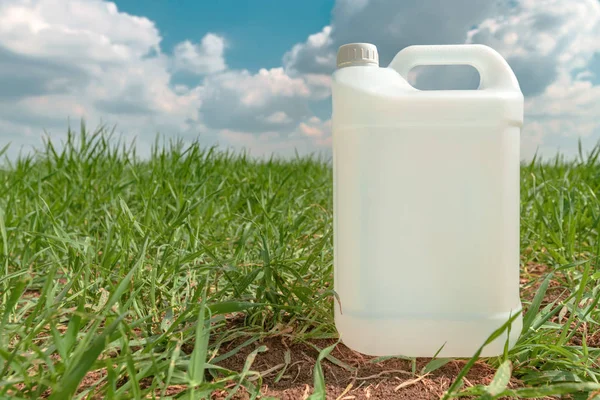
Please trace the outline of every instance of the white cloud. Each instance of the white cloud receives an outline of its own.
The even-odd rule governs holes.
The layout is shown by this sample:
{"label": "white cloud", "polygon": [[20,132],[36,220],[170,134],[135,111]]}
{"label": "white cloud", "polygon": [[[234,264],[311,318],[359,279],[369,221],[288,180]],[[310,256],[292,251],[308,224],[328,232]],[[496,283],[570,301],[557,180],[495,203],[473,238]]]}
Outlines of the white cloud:
{"label": "white cloud", "polygon": [[[37,138],[45,129],[57,136],[65,131],[68,119],[77,125],[79,118],[85,118],[91,125],[100,123],[117,124],[120,131],[150,139],[159,131],[165,134],[186,132],[199,126],[200,89],[179,87],[177,91],[171,86],[170,59],[160,52],[160,35],[152,20],[120,12],[114,4],[98,0],[4,0],[0,6],[0,126],[22,125]],[[5,138],[8,134],[16,142],[23,142],[23,138],[15,139],[17,130],[2,129],[0,135]]]}
{"label": "white cloud", "polygon": [[145,55],[151,50],[158,48],[160,37],[154,23],[146,18],[132,16],[118,11],[115,4],[98,0],[41,0],[37,1],[17,0],[4,0],[0,6],[0,43],[4,49],[22,55],[50,60],[74,61],[85,66],[91,62],[109,64]]}
{"label": "white cloud", "polygon": [[265,121],[272,124],[279,124],[292,122],[288,115],[284,112],[280,111],[277,111],[265,118]]}
{"label": "white cloud", "polygon": [[219,145],[238,151],[245,150],[251,155],[259,157],[269,157],[274,154],[278,156],[287,157],[293,156],[296,154],[302,155],[311,154],[318,152],[313,142],[303,137],[282,135],[277,132],[265,132],[258,135],[251,132],[237,131],[226,129],[219,131],[218,140]]}
{"label": "white cloud", "polygon": [[267,156],[273,152],[285,156],[295,155],[297,153],[301,155],[314,153],[329,154],[331,144],[330,121],[322,121],[315,117],[305,119],[292,132],[266,131],[260,133],[227,129],[220,129],[216,140],[221,145],[237,150],[245,149],[251,154],[257,156]]}
{"label": "white cloud", "polygon": [[316,73],[331,72],[336,66],[335,54],[332,50],[333,41],[331,37],[332,30],[331,26],[325,26],[322,31],[309,36],[305,43],[296,44],[289,52],[284,55],[283,62],[287,72],[294,74],[300,70],[304,73]]}
{"label": "white cloud", "polygon": [[545,129],[544,124],[537,121],[531,122],[526,122],[524,132],[521,137],[521,157],[527,159],[531,159],[540,149],[543,145],[543,137],[545,133]]}
{"label": "white cloud", "polygon": [[[526,124],[522,134],[524,154],[539,148],[549,151],[568,142],[575,146],[577,136],[584,136],[591,140],[600,135],[600,86],[592,84],[599,71],[590,66],[595,52],[600,52],[600,4],[595,0],[522,0],[516,1],[444,0],[408,1],[376,0],[338,0],[333,10],[331,23],[293,47],[283,56],[282,67],[250,71],[228,69],[225,56],[228,44],[224,37],[213,33],[177,44],[171,56],[161,51],[161,34],[150,19],[120,12],[115,4],[101,0],[0,0],[0,140],[11,138],[19,144],[31,143],[44,128],[54,132],[64,132],[68,118],[75,123],[83,116],[92,124],[102,121],[110,124],[117,123],[120,131],[151,140],[156,133],[196,135],[237,148],[249,147],[259,155],[272,151],[292,155],[294,147],[305,153],[329,149],[331,142],[331,121],[313,116],[315,107],[324,107],[329,94],[337,47],[346,42],[365,41],[377,44],[382,65],[386,65],[398,50],[409,44],[477,42],[492,45],[506,57],[518,76],[526,96]],[[470,85],[476,75],[448,69],[443,75],[431,69],[413,73],[419,86]],[[199,75],[198,86],[174,84],[173,79],[183,75]]]}
{"label": "white cloud", "polygon": [[317,127],[308,125],[309,124],[304,123],[300,123],[299,128],[300,131],[307,136],[312,137],[319,137],[323,135],[323,134],[322,130]]}
{"label": "white cloud", "polygon": [[524,156],[529,157],[534,153],[534,148],[539,148],[539,153],[546,156],[553,155],[559,150],[564,153],[571,154],[576,154],[577,138],[588,138],[588,145],[594,145],[600,135],[600,86],[575,78],[567,71],[563,71],[557,80],[547,87],[543,93],[526,100],[525,105],[526,123],[523,129],[522,142]]}
{"label": "white cloud", "polygon": [[379,51],[381,65],[386,65],[399,50],[411,44],[431,44],[462,43],[466,38],[466,34],[469,29],[486,18],[495,15],[500,8],[499,2],[474,0],[456,0],[452,1],[440,0],[408,0],[402,1],[380,0],[338,0],[333,10],[331,23],[320,32],[309,37],[306,42],[296,45],[284,57],[284,66],[293,73],[313,73],[330,74],[335,66],[335,53],[340,45],[352,42],[367,42],[377,44]]}
{"label": "white cloud", "polygon": [[573,79],[568,73],[563,72],[557,80],[547,87],[545,91],[540,95],[527,99],[526,104],[526,109],[529,116],[533,118],[560,117],[564,119],[578,118],[591,120],[596,118],[600,124],[600,86],[594,86],[590,81],[579,80]]}
{"label": "white cloud", "polygon": [[542,92],[564,72],[586,67],[595,53],[600,50],[600,3],[596,0],[580,0],[576,2],[565,0],[548,0],[542,1],[522,0],[517,6],[503,14],[484,20],[474,29],[469,32],[467,42],[482,43],[492,46],[506,58],[520,80],[522,89],[526,95],[536,95]]}
{"label": "white cloud", "polygon": [[[337,1],[333,14],[332,22],[321,31],[311,36],[303,43],[295,45],[284,57],[284,65],[291,74],[320,73],[329,75],[335,67],[335,53],[340,45],[351,42],[371,42],[378,46],[382,66],[386,65],[397,52],[406,46],[414,44],[438,44],[476,42],[490,45],[500,51],[508,60],[522,83],[524,94],[529,95],[539,94],[557,77],[559,64],[571,68],[584,68],[590,57],[600,46],[598,26],[600,3],[596,0],[582,0],[575,2],[567,0],[522,0],[514,2],[502,1],[459,0],[450,2],[439,0],[393,2],[389,0]],[[419,74],[417,81],[419,88],[448,88],[476,86],[477,73],[459,68],[447,68],[443,70],[431,67]]]}
{"label": "white cloud", "polygon": [[177,45],[174,50],[174,66],[176,70],[183,70],[200,75],[218,72],[226,69],[226,65],[224,57],[224,51],[226,47],[226,43],[224,38],[215,34],[209,33],[203,37],[200,43],[194,44],[189,41],[185,41]]}
{"label": "white cloud", "polygon": [[303,136],[308,137],[316,147],[326,147],[330,146],[332,142],[331,131],[331,120],[323,121],[317,117],[314,116],[299,124],[296,132]]}
{"label": "white cloud", "polygon": [[[324,76],[333,71],[335,53],[340,45],[351,42],[371,42],[378,46],[382,66],[386,65],[397,52],[407,45],[418,44],[481,43],[492,46],[506,58],[517,75],[526,98],[526,123],[522,135],[524,149],[540,148],[548,152],[555,152],[559,143],[562,149],[577,146],[576,137],[600,137],[600,86],[595,86],[589,81],[599,72],[588,69],[593,56],[600,53],[600,3],[596,0],[552,0],[486,1],[472,0],[448,1],[438,0],[393,2],[388,0],[338,0],[334,9],[331,24],[294,47],[283,57],[286,70],[295,75],[320,74]],[[478,84],[476,71],[458,67],[430,67],[412,71],[412,83],[423,89],[475,88]],[[525,149],[524,154],[532,153]]]}
{"label": "white cloud", "polygon": [[263,157],[275,153],[281,156],[292,156],[296,154],[304,155],[307,154],[329,154],[332,142],[331,131],[331,120],[324,121],[315,116],[303,118],[291,131],[283,131],[279,130],[275,131],[266,130],[259,133],[246,131],[227,129],[220,129],[216,140],[219,144],[235,150],[247,150],[251,155]]}
{"label": "white cloud", "polygon": [[331,74],[302,74],[301,76],[304,80],[306,84],[309,88],[312,98],[317,99],[321,99],[328,98],[331,94]]}
{"label": "white cloud", "polygon": [[589,70],[585,70],[576,74],[576,80],[579,80],[592,79],[596,77],[596,74],[593,72]]}
{"label": "white cloud", "polygon": [[[140,143],[153,140],[156,133],[194,135],[201,133],[201,137],[210,142],[221,139],[276,150],[298,145],[306,151],[318,141],[294,135],[300,122],[311,118],[310,101],[328,96],[330,80],[328,75],[308,74],[292,77],[282,68],[260,69],[257,73],[227,69],[224,54],[227,45],[224,38],[210,32],[197,43],[185,41],[176,45],[172,57],[161,52],[161,35],[151,20],[120,12],[115,4],[99,0],[4,0],[0,7],[0,137],[11,136],[17,143],[39,142],[39,136],[45,129],[58,138],[66,131],[67,120],[77,124],[80,118],[85,118],[91,126],[101,122],[117,125],[119,131],[130,137],[137,135]],[[204,76],[200,85],[193,87],[172,83],[173,74],[180,71]],[[317,44],[327,38],[317,35],[311,41]],[[256,135],[252,142],[246,135]],[[266,142],[279,143],[269,147]]]}
{"label": "white cloud", "polygon": [[525,112],[527,122],[523,130],[523,147],[527,156],[533,146],[539,147],[541,152],[553,154],[559,149],[572,153],[577,146],[577,137],[600,136],[600,86],[594,86],[590,81],[582,80],[593,75],[587,68],[595,53],[600,52],[600,3],[595,0],[583,0],[576,2],[561,0],[549,0],[541,1],[523,0],[509,13],[485,20],[475,29],[469,32],[467,41],[491,45],[505,56],[520,79],[520,85],[526,95]]}
{"label": "white cloud", "polygon": [[274,68],[269,70],[261,68],[258,74],[251,75],[244,71],[239,75],[242,79],[227,81],[224,86],[234,90],[238,93],[242,103],[249,107],[259,107],[263,106],[274,96],[278,96],[290,98],[295,97],[307,97],[311,94],[304,81],[300,79],[295,79],[290,77],[284,72],[282,68]]}
{"label": "white cloud", "polygon": [[226,71],[222,73],[207,76],[204,81],[201,97],[202,105],[201,111],[203,120],[209,128],[218,129],[227,129],[246,132],[261,132],[276,129],[284,130],[292,128],[294,122],[309,116],[310,112],[308,104],[313,96],[307,82],[301,77],[294,78],[287,75],[282,68],[262,69],[257,73],[253,74],[246,70],[238,71]]}

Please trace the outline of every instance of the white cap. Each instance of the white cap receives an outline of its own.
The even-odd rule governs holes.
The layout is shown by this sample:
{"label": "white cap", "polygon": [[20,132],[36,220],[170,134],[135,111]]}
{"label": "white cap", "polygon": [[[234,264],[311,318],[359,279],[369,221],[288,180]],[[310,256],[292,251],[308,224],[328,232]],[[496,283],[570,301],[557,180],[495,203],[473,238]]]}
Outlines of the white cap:
{"label": "white cap", "polygon": [[337,55],[337,67],[341,68],[349,66],[363,66],[367,65],[372,66],[379,66],[379,61],[377,49],[375,45],[367,43],[351,43],[340,46]]}

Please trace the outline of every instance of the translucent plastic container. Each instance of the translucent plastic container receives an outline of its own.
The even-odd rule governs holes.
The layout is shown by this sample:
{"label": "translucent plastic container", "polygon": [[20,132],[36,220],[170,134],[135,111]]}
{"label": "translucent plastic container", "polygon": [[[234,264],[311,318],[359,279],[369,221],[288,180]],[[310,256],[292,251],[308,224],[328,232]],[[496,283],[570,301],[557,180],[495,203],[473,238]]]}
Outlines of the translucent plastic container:
{"label": "translucent plastic container", "polygon": [[[340,301],[335,303],[335,321],[342,340],[350,348],[369,355],[400,355],[431,358],[443,345],[439,357],[471,357],[490,335],[513,315],[522,313],[519,292],[519,203],[520,131],[523,120],[523,97],[514,74],[504,59],[491,48],[479,45],[411,46],[399,52],[387,68],[378,67],[376,47],[366,44],[343,45],[338,54],[338,69],[333,76],[334,238],[334,282]],[[479,90],[419,91],[406,82],[408,73],[416,65],[464,64],[474,66],[481,74]],[[507,338],[506,333],[485,348],[483,356],[501,355]],[[509,342],[511,347],[520,334],[522,323],[520,315],[511,326]]]}

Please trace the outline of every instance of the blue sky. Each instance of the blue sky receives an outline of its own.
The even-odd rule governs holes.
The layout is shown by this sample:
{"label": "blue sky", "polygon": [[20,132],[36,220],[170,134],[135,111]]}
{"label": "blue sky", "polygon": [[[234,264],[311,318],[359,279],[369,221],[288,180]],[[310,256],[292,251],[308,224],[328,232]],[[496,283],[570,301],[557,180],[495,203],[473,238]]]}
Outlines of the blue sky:
{"label": "blue sky", "polygon": [[[360,41],[377,44],[382,67],[403,47],[413,44],[445,44],[480,43],[493,47],[505,57],[517,75],[525,96],[525,122],[521,139],[523,159],[531,158],[536,151],[547,157],[559,151],[570,156],[576,153],[578,138],[588,150],[600,139],[600,2],[596,0],[403,0],[309,0],[297,1],[263,0],[179,1],[99,0],[1,0],[0,5],[0,145],[10,141],[15,149],[40,146],[44,131],[57,141],[64,137],[69,123],[76,126],[83,117],[91,127],[103,123],[113,126],[127,140],[135,138],[141,155],[147,152],[157,133],[237,149],[245,148],[255,155],[331,152],[330,77],[334,69],[336,48],[345,43]],[[442,72],[430,69],[417,72],[415,85],[425,88],[469,87],[476,84],[474,75],[452,68]]]}
{"label": "blue sky", "polygon": [[298,1],[264,0],[231,0],[209,1],[185,0],[170,1],[162,0],[157,1],[119,0],[115,2],[122,11],[135,15],[143,15],[155,22],[162,35],[161,47],[167,52],[172,51],[177,44],[187,39],[200,40],[205,34],[213,32],[225,36],[229,43],[227,60],[230,67],[236,69],[246,69],[255,72],[262,68],[280,67],[282,55],[295,44],[303,41],[310,35],[329,23],[334,2],[330,0],[306,0]]}

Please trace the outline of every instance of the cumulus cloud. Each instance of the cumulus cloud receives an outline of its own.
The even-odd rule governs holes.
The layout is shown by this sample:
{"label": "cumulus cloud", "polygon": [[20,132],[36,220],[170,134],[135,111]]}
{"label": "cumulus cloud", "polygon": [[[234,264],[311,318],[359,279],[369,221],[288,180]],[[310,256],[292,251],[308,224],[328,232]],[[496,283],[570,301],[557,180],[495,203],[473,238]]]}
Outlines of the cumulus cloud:
{"label": "cumulus cloud", "polygon": [[[166,134],[188,131],[199,123],[200,96],[198,88],[186,88],[176,91],[171,87],[170,58],[160,52],[161,37],[153,22],[146,18],[130,15],[119,11],[114,3],[97,0],[5,0],[0,5],[0,110],[0,126],[7,127],[0,132],[5,141],[39,143],[40,134],[45,130],[55,135],[65,132],[68,119],[76,121],[83,117],[92,124],[101,123],[118,124],[119,130],[151,139],[159,131]],[[35,132],[35,135],[23,136],[22,132]]]}
{"label": "cumulus cloud", "polygon": [[255,75],[246,70],[238,71],[228,71],[206,77],[203,84],[201,97],[202,105],[201,111],[203,120],[209,128],[218,129],[229,129],[239,131],[258,133],[275,129],[286,130],[293,128],[293,124],[303,118],[310,116],[309,102],[314,96],[306,80],[300,77],[289,77],[282,68],[260,69]]}
{"label": "cumulus cloud", "polygon": [[161,38],[153,23],[145,18],[133,17],[118,12],[114,4],[97,1],[76,1],[44,0],[33,3],[23,1],[7,0],[0,3],[0,63],[2,83],[8,83],[9,89],[4,96],[15,98],[35,94],[57,93],[78,90],[85,86],[94,76],[102,72],[102,68],[109,68],[127,63],[157,48]]}
{"label": "cumulus cloud", "polygon": [[[284,57],[284,66],[292,73],[313,73],[330,74],[335,66],[335,53],[340,45],[351,42],[371,42],[378,46],[382,65],[387,65],[397,52],[408,45],[419,44],[458,44],[467,42],[487,44],[498,50],[506,57],[520,79],[526,95],[539,93],[557,77],[558,65],[568,65],[572,68],[583,66],[600,46],[598,27],[598,13],[599,3],[595,0],[584,0],[573,3],[567,0],[522,0],[518,2],[465,0],[450,2],[440,0],[391,2],[387,0],[345,0],[337,2],[333,12],[332,23],[319,32],[309,36],[306,42],[295,45]],[[440,74],[441,69],[431,68],[429,72],[421,74],[415,81],[425,88],[448,88],[448,84],[458,86],[472,86],[477,77],[476,72],[465,69],[444,69],[444,73]]]}
{"label": "cumulus cloud", "polygon": [[[306,149],[318,141],[295,135],[299,123],[311,118],[310,102],[329,96],[330,79],[327,75],[305,74],[290,77],[283,68],[261,69],[256,73],[228,69],[225,60],[226,40],[221,36],[209,32],[197,44],[187,40],[176,45],[172,55],[164,54],[160,48],[161,36],[154,23],[146,18],[120,12],[114,3],[98,0],[5,0],[0,5],[0,127],[0,135],[19,144],[34,142],[45,129],[56,137],[66,130],[66,123],[84,118],[91,124],[100,123],[117,124],[120,132],[149,141],[159,132],[163,134],[198,135],[210,142],[224,140],[229,145],[252,145],[275,150],[296,146]],[[203,78],[197,86],[173,84],[173,75],[179,71],[199,75]],[[270,141],[279,143],[270,147],[265,144]],[[257,136],[252,141],[247,135]]]}
{"label": "cumulus cloud", "polygon": [[330,121],[324,121],[314,116],[311,107],[312,102],[328,97],[330,93],[330,77],[317,74],[306,74],[291,76],[282,68],[260,69],[255,75],[246,70],[225,72],[208,76],[204,80],[200,97],[202,105],[200,109],[201,117],[207,128],[218,132],[217,141],[230,147],[248,149],[252,155],[266,155],[269,151],[284,155],[305,154],[315,152],[329,152],[331,144],[331,128]]}
{"label": "cumulus cloud", "polygon": [[237,150],[244,149],[251,155],[263,157],[267,157],[274,153],[280,156],[288,156],[312,154],[325,154],[329,152],[332,143],[331,132],[331,119],[324,121],[315,116],[304,118],[289,132],[279,130],[275,131],[264,131],[259,133],[239,130],[223,129],[219,130],[217,140],[219,144]]}
{"label": "cumulus cloud", "polygon": [[290,136],[272,131],[267,131],[257,135],[251,132],[237,131],[227,129],[219,130],[218,139],[219,145],[238,151],[243,149],[253,156],[262,157],[269,157],[275,155],[281,157],[288,157],[297,155],[315,154],[319,149],[320,145],[305,137],[297,135]]}
{"label": "cumulus cloud", "polygon": [[586,66],[596,52],[600,51],[600,3],[595,0],[583,0],[576,2],[561,0],[551,0],[541,1],[523,0],[504,14],[484,20],[474,29],[469,32],[467,42],[488,44],[499,51],[507,60],[519,78],[522,90],[527,95],[536,95],[541,93],[564,71],[572,71]]}
{"label": "cumulus cloud", "polygon": [[562,0],[551,0],[541,1],[523,0],[505,14],[484,20],[474,29],[469,32],[467,42],[490,44],[504,55],[519,78],[521,88],[526,96],[525,111],[529,123],[524,127],[523,146],[525,155],[529,156],[534,145],[547,153],[555,153],[558,146],[548,147],[548,143],[556,143],[559,137],[570,139],[570,145],[562,146],[561,151],[576,148],[576,137],[600,136],[600,86],[594,86],[587,78],[595,75],[589,68],[600,48],[600,3],[595,0],[583,0],[574,3]]}
{"label": "cumulus cloud", "polygon": [[334,43],[331,34],[332,30],[331,26],[325,26],[322,31],[309,36],[305,43],[301,43],[294,45],[292,49],[283,56],[283,63],[287,70],[293,74],[299,72],[311,74],[317,74],[330,73],[335,67],[336,60],[333,50]]}
{"label": "cumulus cloud", "polygon": [[224,54],[226,43],[224,38],[215,34],[209,33],[203,37],[199,44],[194,44],[189,41],[185,41],[177,45],[174,50],[174,66],[176,70],[181,70],[200,75],[218,72],[226,69]]}
{"label": "cumulus cloud", "polygon": [[330,74],[335,66],[335,53],[340,45],[352,42],[367,42],[377,44],[379,51],[381,65],[387,65],[399,50],[411,44],[438,44],[463,43],[469,29],[486,18],[495,15],[499,10],[498,2],[491,1],[465,0],[448,1],[442,0],[411,0],[401,1],[379,0],[338,0],[333,10],[331,24],[315,35],[309,36],[306,42],[296,45],[284,57],[284,66],[292,72]]}
{"label": "cumulus cloud", "polygon": [[[162,52],[160,32],[150,19],[121,12],[114,3],[103,0],[1,0],[0,5],[0,139],[10,138],[19,143],[29,143],[44,130],[63,132],[68,118],[75,121],[84,116],[89,122],[117,123],[120,131],[152,140],[156,133],[196,135],[237,148],[250,148],[255,154],[266,154],[270,151],[288,154],[327,150],[331,143],[331,125],[323,109],[314,116],[317,107],[327,107],[336,50],[340,44],[359,41],[373,42],[379,47],[381,64],[385,66],[400,49],[410,44],[481,43],[493,46],[505,56],[517,74],[526,97],[526,125],[523,131],[524,155],[532,154],[537,148],[549,150],[567,136],[576,147],[576,137],[597,138],[600,134],[600,92],[597,78],[600,74],[600,4],[595,0],[501,0],[491,1],[469,0],[443,1],[337,0],[330,23],[282,55],[282,67],[253,71],[228,69],[226,58],[228,43],[224,36],[213,33],[176,44],[172,54]],[[420,88],[460,88],[477,86],[477,73],[456,67],[442,71],[433,68],[412,70],[413,83]],[[179,73],[197,78],[195,85],[173,84]]]}
{"label": "cumulus cloud", "polygon": [[539,95],[526,99],[525,105],[526,119],[526,124],[523,130],[522,144],[524,157],[529,158],[538,151],[541,155],[552,156],[559,150],[563,153],[572,155],[576,154],[577,146],[577,139],[584,139],[587,145],[592,146],[597,142],[600,135],[600,85],[593,85],[590,81],[573,78],[570,72],[563,70],[555,82],[550,85]]}
{"label": "cumulus cloud", "polygon": [[285,112],[281,111],[277,111],[265,118],[265,121],[271,124],[278,124],[287,123],[291,122],[291,119]]}
{"label": "cumulus cloud", "polygon": [[[440,0],[394,2],[387,0],[338,0],[333,11],[331,23],[321,31],[309,36],[305,42],[295,45],[284,57],[284,67],[292,75],[313,74],[326,75],[334,70],[334,56],[339,46],[351,42],[370,42],[378,45],[381,66],[385,66],[397,52],[406,46],[414,44],[443,44],[480,43],[492,46],[506,58],[516,74],[526,98],[526,125],[523,131],[523,147],[525,156],[533,154],[529,149],[538,148],[556,151],[549,143],[557,143],[559,138],[570,138],[571,146],[576,147],[576,136],[600,137],[600,93],[592,82],[600,71],[600,66],[591,66],[600,53],[600,3],[596,0],[543,0],[493,1],[463,0],[451,2]],[[480,79],[475,69],[457,66],[417,68],[411,72],[411,82],[420,89],[475,89]]]}
{"label": "cumulus cloud", "polygon": [[0,39],[3,48],[22,55],[56,61],[73,61],[88,67],[90,63],[117,63],[124,60],[145,55],[152,49],[157,49],[160,41],[159,33],[153,22],[146,18],[134,16],[119,12],[115,4],[98,0],[80,1],[46,0],[31,1],[19,0],[4,0],[0,6]]}
{"label": "cumulus cloud", "polygon": [[331,120],[322,121],[319,117],[314,116],[299,124],[296,132],[305,137],[309,138],[316,147],[326,147],[332,145],[331,128]]}

